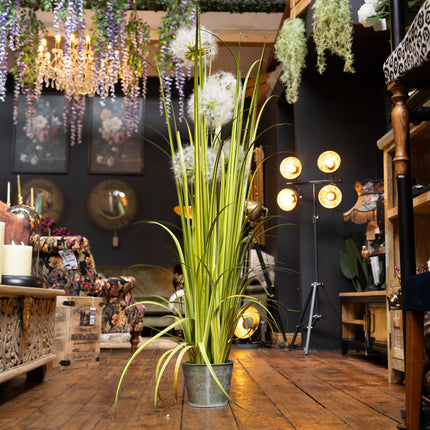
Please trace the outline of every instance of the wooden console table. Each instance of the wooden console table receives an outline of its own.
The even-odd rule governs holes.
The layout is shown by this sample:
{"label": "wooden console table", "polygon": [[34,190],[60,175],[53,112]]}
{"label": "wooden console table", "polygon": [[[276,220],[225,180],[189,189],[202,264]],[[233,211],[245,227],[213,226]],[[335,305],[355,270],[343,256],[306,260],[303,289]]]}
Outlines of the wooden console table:
{"label": "wooden console table", "polygon": [[0,383],[23,373],[27,373],[27,377],[36,378],[43,381],[47,380],[55,357],[52,351],[52,346],[55,330],[56,297],[64,295],[64,290],[23,287],[16,287],[5,285],[0,285]]}

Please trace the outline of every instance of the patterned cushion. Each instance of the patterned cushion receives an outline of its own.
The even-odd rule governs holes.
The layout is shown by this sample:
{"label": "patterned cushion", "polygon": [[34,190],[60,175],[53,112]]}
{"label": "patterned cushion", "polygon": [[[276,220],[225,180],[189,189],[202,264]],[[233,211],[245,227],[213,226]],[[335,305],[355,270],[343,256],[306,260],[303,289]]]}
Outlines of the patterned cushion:
{"label": "patterned cushion", "polygon": [[429,82],[430,68],[430,0],[426,0],[420,9],[405,36],[396,48],[384,63],[383,68],[386,85],[398,80],[402,80],[409,88],[419,88],[425,82]]}
{"label": "patterned cushion", "polygon": [[[144,307],[136,303],[133,297],[132,292],[136,282],[134,278],[129,276],[105,277],[97,273],[95,264],[88,240],[82,236],[41,236],[39,250],[39,275],[42,279],[44,288],[64,289],[69,296],[98,296],[103,297],[102,333],[141,332],[143,327]],[[65,250],[72,251],[76,259],[77,268],[66,268],[61,253]]]}

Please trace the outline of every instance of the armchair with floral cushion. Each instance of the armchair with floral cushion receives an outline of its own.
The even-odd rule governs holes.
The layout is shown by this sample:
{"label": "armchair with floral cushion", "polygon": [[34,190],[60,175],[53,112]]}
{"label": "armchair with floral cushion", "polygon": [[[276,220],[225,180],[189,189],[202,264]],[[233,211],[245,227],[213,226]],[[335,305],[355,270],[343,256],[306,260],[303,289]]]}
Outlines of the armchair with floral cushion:
{"label": "armchair with floral cushion", "polygon": [[40,241],[39,268],[39,275],[42,279],[44,288],[64,289],[67,296],[94,296],[103,298],[102,333],[130,333],[132,351],[136,350],[139,340],[139,336],[143,328],[144,306],[135,302],[132,291],[136,283],[135,278],[130,276],[106,277],[97,273],[93,256],[90,249],[88,239],[82,236],[41,236]]}

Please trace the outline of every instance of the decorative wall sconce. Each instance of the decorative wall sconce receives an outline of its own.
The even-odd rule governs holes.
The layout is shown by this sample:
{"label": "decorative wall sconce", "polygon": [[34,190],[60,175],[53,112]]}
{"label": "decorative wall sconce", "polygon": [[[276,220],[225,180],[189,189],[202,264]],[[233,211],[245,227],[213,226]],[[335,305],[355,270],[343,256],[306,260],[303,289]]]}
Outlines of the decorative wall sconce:
{"label": "decorative wall sconce", "polygon": [[[324,285],[319,281],[318,268],[317,223],[319,218],[316,214],[316,185],[323,185],[318,194],[318,200],[323,207],[330,209],[337,207],[342,202],[342,195],[341,191],[334,183],[341,182],[341,179],[332,179],[312,180],[301,182],[295,180],[299,177],[302,172],[302,165],[299,159],[295,157],[287,157],[280,163],[280,171],[283,177],[292,182],[287,182],[288,188],[283,189],[278,193],[277,202],[280,208],[285,211],[291,211],[296,207],[301,197],[298,187],[300,185],[312,184],[313,190],[313,223],[315,267],[315,280],[311,285],[311,291],[307,299],[290,345],[291,348],[294,344],[299,330],[306,327],[307,331],[305,347],[305,355],[308,355],[311,332],[312,328],[315,324],[322,316],[318,312],[314,313],[315,303],[317,299],[318,288]],[[317,166],[323,173],[330,174],[335,172],[339,169],[341,162],[340,156],[335,151],[325,151],[317,158]],[[309,313],[307,323],[304,319],[309,308]]]}

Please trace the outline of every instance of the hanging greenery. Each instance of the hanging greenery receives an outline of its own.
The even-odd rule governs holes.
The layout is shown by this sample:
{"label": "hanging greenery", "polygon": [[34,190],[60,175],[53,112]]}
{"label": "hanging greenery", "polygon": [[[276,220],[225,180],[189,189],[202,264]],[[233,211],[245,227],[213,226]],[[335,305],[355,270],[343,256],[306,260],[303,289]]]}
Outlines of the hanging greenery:
{"label": "hanging greenery", "polygon": [[325,51],[329,51],[345,60],[344,71],[354,73],[352,47],[352,37],[353,29],[351,21],[351,14],[348,0],[316,0],[313,6],[314,11],[313,36],[316,47],[317,55],[317,70],[322,74],[326,68],[326,62]]}
{"label": "hanging greenery", "polygon": [[18,114],[18,103],[20,94],[25,95],[26,117],[26,124],[25,129],[27,135],[30,139],[33,135],[33,120],[36,102],[40,97],[43,87],[43,77],[39,74],[38,52],[37,48],[42,38],[46,35],[46,31],[43,25],[37,18],[35,14],[32,10],[22,10],[20,18],[20,30],[15,42],[16,49],[14,66],[11,70],[15,82],[14,93],[14,102],[13,117],[14,123],[16,123]]}
{"label": "hanging greenery", "polygon": [[305,22],[300,18],[294,18],[285,20],[277,38],[275,45],[275,55],[282,65],[282,73],[280,77],[281,81],[286,84],[285,94],[287,102],[291,104],[295,103],[298,98],[298,89],[300,85],[302,72],[306,66],[305,59],[307,52]]}
{"label": "hanging greenery", "polygon": [[148,47],[150,40],[150,29],[148,25],[138,18],[136,11],[133,11],[125,29],[125,45],[122,54],[122,60],[120,74],[122,91],[124,95],[124,121],[126,129],[131,133],[138,131],[139,119],[138,113],[139,111],[139,97],[146,98],[147,66]]}

